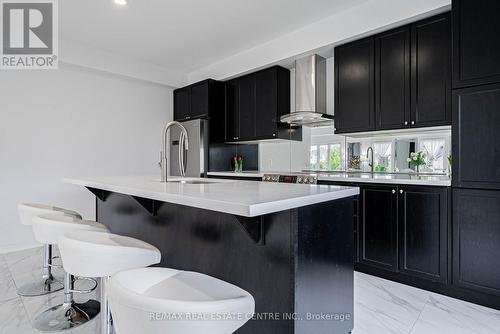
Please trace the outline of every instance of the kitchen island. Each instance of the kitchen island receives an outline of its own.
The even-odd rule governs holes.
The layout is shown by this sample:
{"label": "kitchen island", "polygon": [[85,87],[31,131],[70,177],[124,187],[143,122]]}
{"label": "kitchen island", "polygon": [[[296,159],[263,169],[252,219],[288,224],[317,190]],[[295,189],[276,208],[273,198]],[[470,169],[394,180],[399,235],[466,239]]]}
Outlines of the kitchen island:
{"label": "kitchen island", "polygon": [[97,220],[107,226],[112,232],[141,239],[158,247],[162,253],[161,266],[204,273],[237,285],[252,294],[256,303],[256,316],[240,329],[236,333],[303,334],[339,333],[348,334],[353,328],[353,197],[359,194],[359,188],[321,185],[306,185],[211,179],[171,178],[165,184],[152,177],[93,177],[63,180],[68,183],[84,186],[96,196]]}

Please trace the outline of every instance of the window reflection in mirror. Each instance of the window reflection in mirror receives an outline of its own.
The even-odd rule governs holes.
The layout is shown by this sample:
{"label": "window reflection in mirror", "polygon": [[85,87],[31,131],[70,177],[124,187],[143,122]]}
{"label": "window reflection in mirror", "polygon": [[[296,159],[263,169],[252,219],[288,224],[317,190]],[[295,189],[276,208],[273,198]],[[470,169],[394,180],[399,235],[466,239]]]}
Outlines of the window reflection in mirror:
{"label": "window reflection in mirror", "polygon": [[360,171],[361,169],[361,143],[357,142],[351,142],[347,143],[347,167],[348,171]]}
{"label": "window reflection in mirror", "polygon": [[401,172],[405,173],[410,172],[414,172],[416,168],[411,166],[407,160],[411,154],[416,152],[416,145],[417,139],[409,139],[406,138],[402,139],[396,139],[395,144],[395,172]]}

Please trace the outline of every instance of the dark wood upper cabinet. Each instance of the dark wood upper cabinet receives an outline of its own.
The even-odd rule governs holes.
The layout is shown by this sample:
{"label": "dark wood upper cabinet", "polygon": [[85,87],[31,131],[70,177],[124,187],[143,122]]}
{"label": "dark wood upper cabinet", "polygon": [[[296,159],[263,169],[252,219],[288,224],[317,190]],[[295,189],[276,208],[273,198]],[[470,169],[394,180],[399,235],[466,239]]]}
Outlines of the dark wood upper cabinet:
{"label": "dark wood upper cabinet", "polygon": [[448,189],[440,187],[404,186],[399,188],[399,201],[398,205],[399,219],[399,271],[405,274],[438,282],[446,283],[448,275],[448,218]]}
{"label": "dark wood upper cabinet", "polygon": [[225,99],[224,90],[224,83],[210,79],[209,79],[181,88],[174,90],[174,120],[179,121],[187,121],[193,119],[203,118],[210,119],[210,142],[223,142],[225,138],[225,120],[224,103]]}
{"label": "dark wood upper cabinet", "polygon": [[271,136],[277,132],[277,122],[279,122],[277,112],[278,104],[277,91],[278,87],[277,82],[277,71],[262,71],[256,73],[254,78],[255,80],[255,121],[259,120],[255,129],[255,136],[258,138],[262,138],[271,135]]}
{"label": "dark wood upper cabinet", "polygon": [[238,139],[243,140],[250,140],[255,137],[256,131],[256,114],[255,87],[256,85],[254,76],[249,75],[241,78],[238,83],[239,85],[239,110],[240,130],[240,134]]}
{"label": "dark wood upper cabinet", "polygon": [[225,83],[226,89],[226,128],[225,141],[235,141],[240,135],[239,103],[239,87],[238,80],[230,80]]}
{"label": "dark wood upper cabinet", "polygon": [[454,90],[453,95],[453,106],[454,118],[452,132],[453,140],[453,185],[457,187],[492,189],[500,189],[500,156],[499,152],[500,144],[500,84],[490,85]]}
{"label": "dark wood upper cabinet", "polygon": [[409,26],[405,26],[385,33],[380,34],[375,37],[375,98],[376,130],[396,129],[405,127],[410,124],[410,30]]}
{"label": "dark wood upper cabinet", "polygon": [[450,14],[446,13],[411,25],[411,109],[410,126],[415,127],[421,127],[445,125],[451,125],[451,29]]}
{"label": "dark wood upper cabinet", "polygon": [[334,63],[335,61],[335,125],[337,133],[344,133],[370,131],[375,129],[374,92],[374,76],[375,72],[374,53],[374,39],[371,37],[335,48]]}
{"label": "dark wood upper cabinet", "polygon": [[251,141],[280,138],[281,139],[302,140],[302,128],[292,128],[287,124],[280,123],[280,116],[290,112],[290,71],[280,66],[273,67],[239,77],[228,81],[226,87],[226,142]]}
{"label": "dark wood upper cabinet", "polygon": [[398,226],[397,207],[398,203],[397,186],[364,186],[361,188],[360,201],[360,232],[359,243],[360,255],[359,260],[360,262],[371,266],[392,271],[397,271],[398,267]]}
{"label": "dark wood upper cabinet", "polygon": [[450,13],[439,15],[335,48],[335,112],[337,133],[347,133],[420,127],[451,125],[451,30]]}
{"label": "dark wood upper cabinet", "polygon": [[458,88],[470,86],[494,83],[500,82],[500,45],[499,41],[500,31],[500,24],[498,24],[498,13],[500,13],[500,2],[495,0],[453,0],[452,4],[453,26],[453,88]]}
{"label": "dark wood upper cabinet", "polygon": [[[500,267],[498,263],[498,257],[500,253],[500,191],[495,191],[468,189],[454,189],[453,194],[453,272],[453,285],[494,296],[500,297]],[[496,302],[498,308],[498,298]]]}
{"label": "dark wood upper cabinet", "polygon": [[174,90],[174,120],[184,120],[189,118],[190,112],[190,102],[191,104],[190,95],[190,87],[187,87]]}
{"label": "dark wood upper cabinet", "polygon": [[209,117],[209,81],[206,80],[199,83],[195,84],[190,87],[190,91],[191,107],[189,115],[192,118]]}

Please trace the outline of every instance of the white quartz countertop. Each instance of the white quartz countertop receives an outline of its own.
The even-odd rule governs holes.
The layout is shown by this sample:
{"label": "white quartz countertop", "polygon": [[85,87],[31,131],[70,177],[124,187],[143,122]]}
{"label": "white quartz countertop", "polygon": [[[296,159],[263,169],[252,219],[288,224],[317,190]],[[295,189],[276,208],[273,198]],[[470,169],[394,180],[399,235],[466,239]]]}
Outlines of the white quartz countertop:
{"label": "white quartz countertop", "polygon": [[408,174],[360,173],[347,173],[343,172],[335,173],[328,173],[316,172],[312,173],[306,172],[268,172],[250,171],[239,173],[229,171],[227,172],[209,172],[207,175],[215,177],[219,176],[228,177],[240,177],[259,178],[266,174],[299,174],[308,175],[313,174],[317,175],[319,181],[341,182],[364,183],[392,184],[413,185],[440,186],[451,187],[451,177],[444,175],[414,175]]}
{"label": "white quartz countertop", "polygon": [[[174,182],[161,183],[155,176],[113,176],[111,177],[87,177],[62,179],[66,183],[88,187],[182,205],[243,216],[252,217],[338,199],[359,195],[359,188],[327,185],[306,185],[233,180],[188,178],[183,179],[189,181],[199,181],[208,183],[195,184]],[[180,181],[180,177],[171,177],[168,181]]]}

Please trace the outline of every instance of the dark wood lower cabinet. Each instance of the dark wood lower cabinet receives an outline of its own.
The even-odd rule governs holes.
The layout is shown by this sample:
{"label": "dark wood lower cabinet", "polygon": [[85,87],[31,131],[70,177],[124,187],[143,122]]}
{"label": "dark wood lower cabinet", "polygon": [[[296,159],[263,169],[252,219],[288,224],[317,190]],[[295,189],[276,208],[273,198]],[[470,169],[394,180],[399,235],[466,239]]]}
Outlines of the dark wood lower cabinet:
{"label": "dark wood lower cabinet", "polygon": [[500,249],[500,191],[465,189],[453,189],[453,208],[454,212],[453,227],[453,238],[454,242],[453,263],[454,270],[453,281],[454,285],[490,295],[500,296],[500,267],[499,263]]}
{"label": "dark wood lower cabinet", "polygon": [[445,187],[397,185],[359,184],[344,182],[319,181],[320,184],[360,187],[360,195],[354,199],[353,211],[354,268],[358,271],[500,310],[500,267],[497,262],[500,252],[500,191],[451,188]]}
{"label": "dark wood lower cabinet", "polygon": [[447,282],[448,248],[448,188],[434,187],[406,186],[399,188],[398,194],[399,198],[398,206],[399,216],[399,271],[403,274],[439,282]]}
{"label": "dark wood lower cabinet", "polygon": [[367,186],[361,188],[360,200],[361,208],[360,234],[359,238],[360,244],[360,257],[359,261],[368,265],[392,271],[397,271],[398,256],[397,233],[397,186]]}

